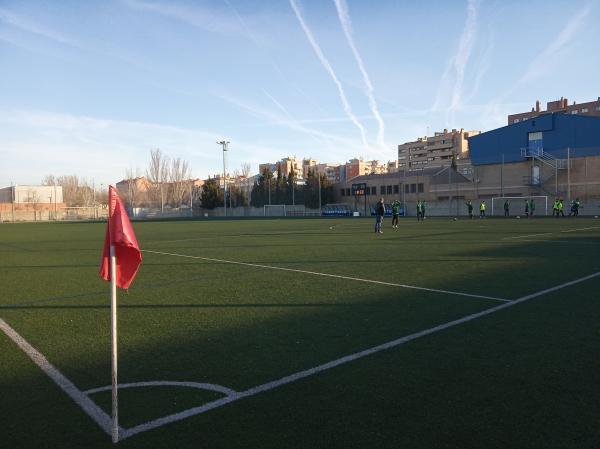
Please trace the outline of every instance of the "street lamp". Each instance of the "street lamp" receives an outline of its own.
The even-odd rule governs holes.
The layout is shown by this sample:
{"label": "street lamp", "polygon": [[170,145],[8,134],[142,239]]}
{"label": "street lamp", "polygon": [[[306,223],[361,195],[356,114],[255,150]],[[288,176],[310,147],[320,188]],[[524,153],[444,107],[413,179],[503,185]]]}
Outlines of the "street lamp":
{"label": "street lamp", "polygon": [[227,159],[226,158],[226,153],[228,150],[228,144],[231,142],[227,141],[223,140],[224,141],[217,141],[216,143],[220,145],[222,145],[223,153],[223,172],[224,194],[224,208],[225,216],[227,216],[227,182],[226,175],[227,171],[226,166]]}

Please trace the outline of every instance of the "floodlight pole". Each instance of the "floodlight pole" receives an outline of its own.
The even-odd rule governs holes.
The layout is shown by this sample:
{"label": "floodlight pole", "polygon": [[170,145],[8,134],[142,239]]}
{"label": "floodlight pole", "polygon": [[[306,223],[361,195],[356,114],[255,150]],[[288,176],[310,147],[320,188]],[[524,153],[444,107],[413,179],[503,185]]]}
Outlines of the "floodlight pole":
{"label": "floodlight pole", "polygon": [[227,141],[223,140],[224,141],[218,141],[217,144],[222,145],[223,151],[223,173],[224,195],[224,209],[225,215],[227,218],[227,181],[226,177],[227,169],[226,167],[227,159],[226,155],[228,150],[228,144],[231,142]]}
{"label": "floodlight pole", "polygon": [[318,182],[319,192],[319,215],[321,212],[322,205],[321,202],[321,179],[317,169]]}
{"label": "floodlight pole", "polygon": [[15,185],[14,187],[12,180],[11,183],[11,196],[12,216],[12,223],[16,222],[15,221]]}
{"label": "floodlight pole", "polygon": [[571,199],[571,192],[570,171],[570,147],[568,147],[567,150],[567,199],[570,203]]}

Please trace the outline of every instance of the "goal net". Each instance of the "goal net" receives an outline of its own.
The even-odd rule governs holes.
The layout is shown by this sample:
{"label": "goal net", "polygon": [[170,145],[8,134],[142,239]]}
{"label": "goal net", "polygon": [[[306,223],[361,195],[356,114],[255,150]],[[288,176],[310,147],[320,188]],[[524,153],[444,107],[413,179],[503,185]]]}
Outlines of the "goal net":
{"label": "goal net", "polygon": [[[548,196],[512,196],[508,197],[495,197],[491,199],[491,216],[505,216],[504,204],[508,201],[508,216],[519,216],[523,217],[528,215],[531,216],[547,216],[549,211],[548,206]],[[532,201],[533,203],[533,212],[532,209]]]}
{"label": "goal net", "polygon": [[286,208],[285,204],[281,204],[277,205],[264,205],[264,216],[267,217],[285,217],[286,215]]}

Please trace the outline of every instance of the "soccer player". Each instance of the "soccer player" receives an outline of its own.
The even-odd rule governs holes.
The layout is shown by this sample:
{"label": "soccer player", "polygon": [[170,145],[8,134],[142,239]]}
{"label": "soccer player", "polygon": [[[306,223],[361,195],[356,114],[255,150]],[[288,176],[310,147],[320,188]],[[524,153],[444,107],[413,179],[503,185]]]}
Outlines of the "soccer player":
{"label": "soccer player", "polygon": [[473,217],[473,205],[471,201],[469,200],[464,204],[466,204],[468,211],[468,215],[471,220]]}
{"label": "soccer player", "polygon": [[480,204],[480,214],[479,218],[485,218],[486,205],[485,200],[482,200]]}
{"label": "soccer player", "polygon": [[392,227],[394,228],[398,228],[399,207],[401,203],[397,200],[395,200],[392,204]]}
{"label": "soccer player", "polygon": [[530,216],[533,217],[535,210],[535,202],[533,198],[530,201],[529,208]]}
{"label": "soccer player", "polygon": [[420,201],[420,199],[417,203],[417,219],[419,220],[423,220],[425,219],[426,205],[425,201]]}
{"label": "soccer player", "polygon": [[528,217],[529,217],[529,202],[526,198],[525,203],[525,216]]}
{"label": "soccer player", "polygon": [[504,205],[504,215],[505,217],[509,217],[510,216],[509,211],[509,201],[507,200],[505,200]]}
{"label": "soccer player", "polygon": [[560,213],[560,216],[565,217],[563,209],[564,209],[564,205],[563,200],[561,197],[558,201],[558,208],[557,217],[558,217]]}
{"label": "soccer player", "polygon": [[381,233],[383,233],[381,229],[382,225],[383,217],[385,213],[384,199],[382,197],[379,202],[376,204],[375,209],[376,220],[375,227],[375,233],[383,234]]}
{"label": "soccer player", "polygon": [[559,215],[559,211],[558,213],[559,208],[558,204],[559,204],[558,198],[555,198],[555,200],[553,204],[553,218],[554,216],[558,217]]}
{"label": "soccer player", "polygon": [[580,209],[581,205],[579,198],[576,198],[571,204],[571,211],[569,215],[569,216],[573,215],[571,216],[577,217],[579,212],[579,207]]}

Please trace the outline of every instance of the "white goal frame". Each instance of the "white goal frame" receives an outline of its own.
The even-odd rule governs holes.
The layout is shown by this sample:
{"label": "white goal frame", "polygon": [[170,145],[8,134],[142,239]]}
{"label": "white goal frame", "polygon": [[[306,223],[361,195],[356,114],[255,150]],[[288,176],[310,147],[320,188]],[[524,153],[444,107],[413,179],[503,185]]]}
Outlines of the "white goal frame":
{"label": "white goal frame", "polygon": [[[276,217],[279,216],[287,217],[286,209],[286,205],[284,204],[275,204],[271,205],[264,205],[263,216],[267,217],[267,216],[271,217],[272,216]],[[282,208],[283,212],[283,214],[281,215],[267,215],[267,212],[268,208]]]}
{"label": "white goal frame", "polygon": [[[549,211],[548,206],[548,196],[534,195],[530,196],[515,196],[493,197],[491,200],[491,216],[504,216],[503,206],[504,200],[510,200],[511,203],[515,200],[521,200],[521,203],[519,203],[519,212],[515,214],[514,204],[511,205],[511,216],[519,216],[524,215],[524,209],[522,201],[526,199],[539,199],[543,201],[544,209],[544,215],[547,216]],[[495,215],[495,203],[499,205],[501,213]],[[536,211],[541,210],[541,206],[539,210],[536,207]]]}

